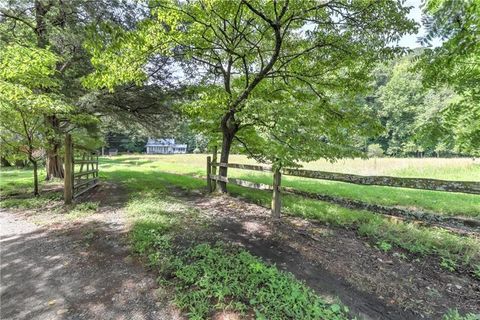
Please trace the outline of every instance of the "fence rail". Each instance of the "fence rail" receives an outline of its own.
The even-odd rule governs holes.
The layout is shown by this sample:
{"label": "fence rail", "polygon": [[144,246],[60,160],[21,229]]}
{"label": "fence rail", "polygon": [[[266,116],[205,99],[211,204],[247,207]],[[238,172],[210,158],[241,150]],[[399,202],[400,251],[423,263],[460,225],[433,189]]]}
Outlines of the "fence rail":
{"label": "fence rail", "polygon": [[454,181],[433,179],[421,178],[404,178],[385,176],[367,176],[330,172],[299,169],[284,168],[281,172],[285,175],[335,181],[343,182],[361,185],[370,185],[405,188],[428,190],[436,191],[455,192],[476,194],[480,194],[480,182],[468,181]]}
{"label": "fence rail", "polygon": [[[211,193],[214,189],[214,182],[220,181],[254,189],[272,191],[272,214],[276,217],[280,216],[281,200],[280,190],[287,190],[281,187],[281,176],[284,175],[332,181],[336,181],[361,185],[370,185],[416,189],[446,192],[456,192],[474,194],[480,194],[480,182],[470,181],[455,181],[420,178],[404,178],[385,176],[366,176],[340,173],[299,169],[291,168],[275,169],[270,166],[230,163],[219,163],[215,161],[211,162],[211,157],[207,157],[207,180],[208,188]],[[273,172],[272,185],[225,177],[216,175],[216,167],[223,167],[254,171]],[[294,189],[288,188],[291,193]],[[299,189],[297,193],[303,193]]]}
{"label": "fence rail", "polygon": [[[363,185],[371,185],[391,187],[395,187],[448,192],[455,192],[475,194],[480,194],[480,182],[470,181],[456,181],[435,179],[423,178],[405,178],[386,176],[367,176],[341,173],[290,168],[283,168],[280,172],[284,175],[316,179],[342,182]],[[234,168],[247,170],[273,172],[272,167],[268,166],[253,165],[230,163],[229,164],[212,162],[211,166]]]}
{"label": "fence rail", "polygon": [[237,185],[250,188],[261,190],[264,190],[273,191],[273,187],[270,185],[261,183],[257,183],[245,180],[240,179],[223,177],[218,175],[211,175],[210,178],[211,180],[220,181]]}
{"label": "fence rail", "polygon": [[244,164],[228,163],[230,164],[212,162],[211,165],[217,167],[224,167],[240,169],[258,171],[265,171],[270,172],[272,171],[272,167],[268,166],[254,165]]}

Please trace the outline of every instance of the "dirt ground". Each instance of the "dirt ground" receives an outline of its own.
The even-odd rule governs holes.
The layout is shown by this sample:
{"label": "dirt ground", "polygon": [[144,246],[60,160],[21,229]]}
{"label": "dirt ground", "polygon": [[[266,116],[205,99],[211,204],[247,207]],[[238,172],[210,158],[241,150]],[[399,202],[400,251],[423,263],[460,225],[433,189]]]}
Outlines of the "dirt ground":
{"label": "dirt ground", "polygon": [[[166,301],[159,299],[156,293],[157,286],[154,274],[146,272],[143,266],[131,256],[125,237],[128,226],[120,210],[115,207],[115,202],[110,202],[101,208],[99,213],[77,222],[55,219],[55,224],[42,227],[32,223],[31,219],[47,219],[49,214],[45,212],[29,218],[25,213],[0,211],[1,280],[1,319],[134,319],[180,319],[179,312]],[[109,185],[99,192],[113,192]],[[112,199],[117,197],[112,193]]]}
{"label": "dirt ground", "polygon": [[[181,313],[168,302],[157,295],[158,286],[155,282],[155,274],[147,271],[130,253],[125,237],[129,227],[122,208],[127,197],[125,190],[113,184],[105,183],[86,198],[91,201],[100,201],[99,211],[95,214],[74,222],[45,211],[37,213],[0,211],[1,271],[1,319],[182,319]],[[188,236],[207,241],[220,240],[237,243],[264,260],[292,273],[325,298],[332,301],[338,298],[361,319],[438,319],[450,308],[457,308],[463,312],[480,312],[480,282],[468,276],[446,272],[438,267],[438,260],[404,258],[401,251],[383,253],[353,231],[317,224],[301,219],[283,217],[280,223],[272,223],[269,210],[228,196],[208,196],[174,189],[176,196],[197,209],[210,221],[210,231]],[[30,222],[50,220],[56,223],[41,227]]]}

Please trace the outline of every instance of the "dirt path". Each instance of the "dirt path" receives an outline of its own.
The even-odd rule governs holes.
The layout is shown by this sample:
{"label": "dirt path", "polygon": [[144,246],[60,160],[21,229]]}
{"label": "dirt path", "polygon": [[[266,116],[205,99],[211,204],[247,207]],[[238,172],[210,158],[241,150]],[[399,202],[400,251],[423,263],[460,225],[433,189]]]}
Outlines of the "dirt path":
{"label": "dirt path", "polygon": [[1,319],[153,319],[179,319],[176,311],[166,302],[159,301],[155,294],[156,285],[152,274],[147,273],[141,265],[130,257],[124,240],[126,224],[117,210],[104,211],[91,217],[86,221],[65,223],[58,223],[47,228],[41,228],[27,221],[22,216],[1,210],[0,214],[1,276]]}
{"label": "dirt path", "polygon": [[359,237],[353,231],[312,224],[305,220],[285,217],[280,225],[271,223],[270,213],[267,209],[226,196],[215,196],[207,197],[191,195],[185,197],[191,204],[213,218],[216,237],[241,244],[254,254],[292,273],[321,295],[331,299],[338,297],[357,315],[365,319],[389,319],[393,320],[420,319],[439,319],[451,308],[457,308],[464,312],[480,313],[480,282],[469,277],[446,272],[438,267],[438,263],[427,258],[417,260],[401,258],[400,254],[384,253],[368,244],[366,240]]}

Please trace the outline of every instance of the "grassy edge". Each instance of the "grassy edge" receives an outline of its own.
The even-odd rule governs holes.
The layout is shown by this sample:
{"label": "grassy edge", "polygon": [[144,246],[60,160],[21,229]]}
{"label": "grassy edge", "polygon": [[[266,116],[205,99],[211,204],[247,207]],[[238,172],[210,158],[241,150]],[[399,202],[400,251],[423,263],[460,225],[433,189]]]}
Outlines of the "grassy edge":
{"label": "grassy edge", "polygon": [[287,318],[343,320],[348,318],[348,308],[339,303],[327,303],[302,282],[297,280],[289,273],[280,271],[274,266],[269,265],[239,247],[218,243],[213,244],[185,239],[185,234],[191,236],[193,232],[186,233],[186,220],[195,219],[197,226],[201,220],[194,209],[169,196],[165,190],[155,190],[155,192],[134,192],[127,206],[127,211],[132,223],[130,234],[133,252],[145,258],[147,265],[159,273],[158,283],[164,288],[166,287],[175,293],[174,302],[192,319],[206,319],[216,312],[226,310],[241,314],[254,316],[258,319],[283,319]]}

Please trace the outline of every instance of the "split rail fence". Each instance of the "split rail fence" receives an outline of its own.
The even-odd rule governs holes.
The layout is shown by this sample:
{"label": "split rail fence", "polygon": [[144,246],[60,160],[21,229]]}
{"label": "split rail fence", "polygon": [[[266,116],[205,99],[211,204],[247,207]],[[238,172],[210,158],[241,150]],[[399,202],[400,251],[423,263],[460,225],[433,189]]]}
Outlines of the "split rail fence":
{"label": "split rail fence", "polygon": [[[470,181],[455,181],[420,178],[404,178],[385,176],[367,176],[330,172],[290,168],[275,169],[269,166],[254,165],[230,163],[220,163],[216,161],[215,156],[213,162],[211,157],[207,157],[207,185],[210,192],[214,192],[216,181],[222,181],[226,183],[232,184],[254,189],[272,191],[272,199],[271,208],[273,217],[279,218],[281,210],[281,191],[293,194],[314,198],[321,199],[323,195],[298,190],[291,188],[281,186],[282,175],[343,182],[348,183],[362,185],[370,185],[405,188],[449,192],[454,192],[474,194],[480,194],[480,182]],[[240,179],[224,177],[216,174],[216,169],[221,167],[256,171],[273,172],[272,185],[268,184],[258,183]]]}
{"label": "split rail fence", "polygon": [[97,186],[99,184],[98,153],[89,149],[73,143],[71,135],[67,134],[65,138],[65,158],[64,163],[65,167],[64,190],[64,194],[65,204],[70,204],[74,199]]}

